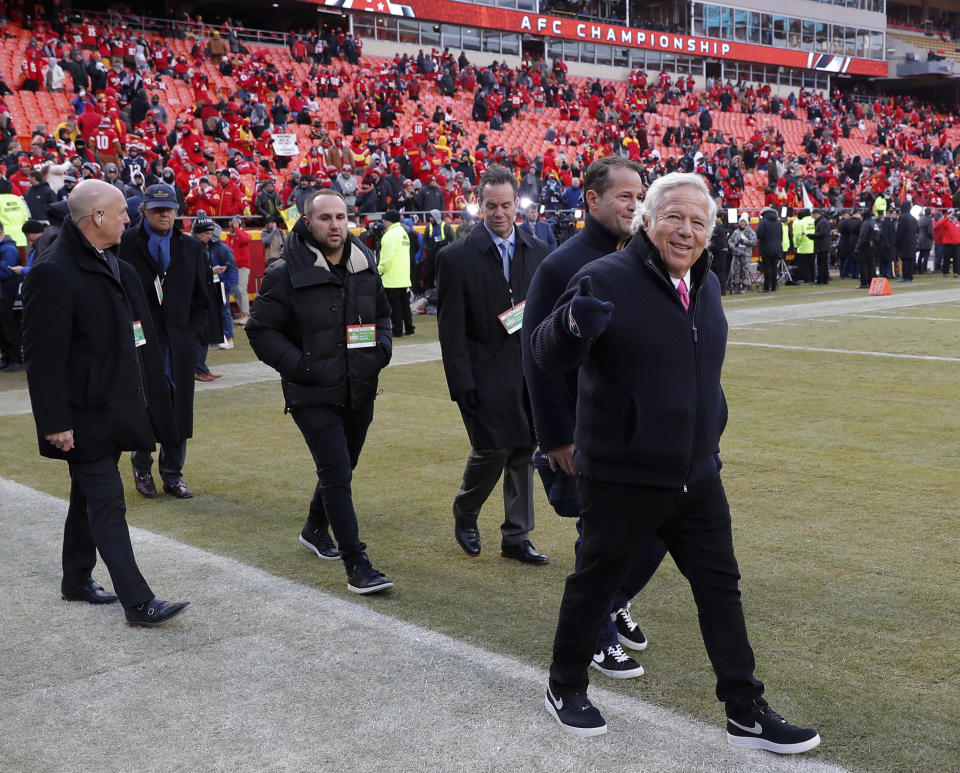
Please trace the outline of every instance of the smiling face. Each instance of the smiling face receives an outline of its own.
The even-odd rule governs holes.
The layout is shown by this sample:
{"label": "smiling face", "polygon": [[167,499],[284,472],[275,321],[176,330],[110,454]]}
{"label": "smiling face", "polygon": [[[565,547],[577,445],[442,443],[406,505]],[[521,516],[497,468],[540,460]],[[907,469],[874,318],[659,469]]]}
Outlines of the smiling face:
{"label": "smiling face", "polygon": [[643,225],[648,236],[657,249],[668,271],[673,277],[682,278],[703,252],[709,235],[710,226],[709,215],[709,203],[702,191],[691,185],[681,185],[664,191],[659,207],[653,218],[645,217]]}
{"label": "smiling face", "polygon": [[614,167],[609,172],[610,187],[601,194],[594,190],[586,191],[586,201],[591,215],[599,222],[622,239],[630,235],[632,222],[644,192],[644,188],[640,175],[632,169],[624,167]]}

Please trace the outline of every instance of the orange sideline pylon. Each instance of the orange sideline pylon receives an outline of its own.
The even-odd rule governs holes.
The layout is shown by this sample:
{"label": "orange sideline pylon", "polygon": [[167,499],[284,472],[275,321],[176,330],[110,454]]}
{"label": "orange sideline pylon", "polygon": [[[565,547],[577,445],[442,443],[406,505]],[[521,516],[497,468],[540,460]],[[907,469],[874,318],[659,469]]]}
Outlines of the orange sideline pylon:
{"label": "orange sideline pylon", "polygon": [[881,296],[892,295],[892,291],[888,279],[884,277],[877,277],[872,280],[869,288],[868,295],[875,296]]}

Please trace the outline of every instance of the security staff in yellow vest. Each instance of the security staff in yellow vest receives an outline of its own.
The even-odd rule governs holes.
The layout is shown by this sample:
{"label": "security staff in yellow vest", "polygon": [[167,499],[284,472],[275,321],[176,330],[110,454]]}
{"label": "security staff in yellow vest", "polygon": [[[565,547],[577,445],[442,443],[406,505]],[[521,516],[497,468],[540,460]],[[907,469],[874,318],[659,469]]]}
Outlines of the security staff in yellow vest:
{"label": "security staff in yellow vest", "polygon": [[811,285],[814,280],[814,244],[812,238],[815,228],[815,222],[808,209],[801,209],[798,218],[792,223],[792,230],[793,240],[796,252],[796,261],[800,268],[800,279]]}
{"label": "security staff in yellow vest", "polygon": [[3,179],[0,183],[0,223],[5,233],[9,235],[18,248],[27,246],[27,241],[22,231],[22,227],[30,218],[30,213],[22,197],[12,194],[9,181]]}
{"label": "security staff in yellow vest", "polygon": [[381,238],[380,255],[378,268],[391,308],[391,322],[393,336],[412,335],[415,330],[412,320],[409,297],[410,279],[410,240],[400,215],[396,210],[388,210],[382,217],[388,225]]}

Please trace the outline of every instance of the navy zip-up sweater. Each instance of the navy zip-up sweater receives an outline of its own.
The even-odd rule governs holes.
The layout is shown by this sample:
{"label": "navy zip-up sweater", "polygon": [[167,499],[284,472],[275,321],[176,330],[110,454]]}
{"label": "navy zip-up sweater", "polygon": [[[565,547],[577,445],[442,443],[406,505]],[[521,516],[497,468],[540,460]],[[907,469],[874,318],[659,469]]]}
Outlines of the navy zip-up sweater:
{"label": "navy zip-up sweater", "polygon": [[[595,479],[656,487],[683,487],[715,477],[719,471],[715,458],[728,415],[720,380],[727,335],[727,323],[721,306],[719,281],[709,269],[709,253],[705,250],[692,268],[693,295],[689,311],[685,310],[655,248],[642,230],[621,250],[593,262],[574,275],[552,313],[533,332],[532,347],[537,364],[545,371],[560,374],[579,367],[577,414],[575,433],[577,471]],[[576,293],[581,276],[592,276],[594,296],[616,304],[608,327],[597,339],[578,338],[568,330],[569,302]]]}
{"label": "navy zip-up sweater", "polygon": [[552,311],[558,298],[563,294],[571,277],[588,263],[615,251],[618,243],[617,236],[587,213],[583,229],[556,249],[538,267],[528,289],[524,313],[522,335],[523,368],[528,387],[539,444],[544,452],[574,443],[574,436],[577,375],[574,370],[562,376],[546,373],[537,366],[533,356],[531,341],[532,332]]}

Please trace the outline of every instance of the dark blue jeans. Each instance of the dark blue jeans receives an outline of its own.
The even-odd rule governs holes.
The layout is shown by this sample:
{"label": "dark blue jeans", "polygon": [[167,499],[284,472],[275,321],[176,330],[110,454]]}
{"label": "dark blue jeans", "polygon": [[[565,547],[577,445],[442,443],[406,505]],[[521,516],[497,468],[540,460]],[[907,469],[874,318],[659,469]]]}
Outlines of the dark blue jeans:
{"label": "dark blue jeans", "polygon": [[69,462],[71,485],[69,505],[65,524],[62,557],[64,585],[76,587],[89,578],[96,563],[98,549],[109,572],[115,593],[124,607],[132,607],[153,599],[154,594],[140,572],[134,556],[125,515],[126,511],[123,486],[118,468],[118,457],[111,457],[87,462]]}
{"label": "dark blue jeans", "polygon": [[654,534],[661,538],[691,586],[698,612],[703,641],[717,677],[716,693],[731,715],[740,713],[763,692],[763,684],[754,677],[754,656],[748,639],[738,585],[740,576],[733,548],[729,508],[719,476],[689,485],[687,493],[679,489],[660,489],[595,480],[582,475],[581,484],[583,530],[580,566],[567,578],[555,638],[549,681],[554,695],[562,696],[585,691],[588,683],[587,667],[592,657],[602,623],[619,588],[635,564],[636,557]]}
{"label": "dark blue jeans", "polygon": [[307,528],[326,530],[329,526],[341,552],[345,566],[349,568],[355,563],[357,555],[367,547],[360,541],[357,519],[352,500],[351,480],[373,415],[373,402],[359,409],[350,410],[324,405],[302,406],[291,409],[291,413],[307,444],[316,465],[317,481],[307,520]]}

